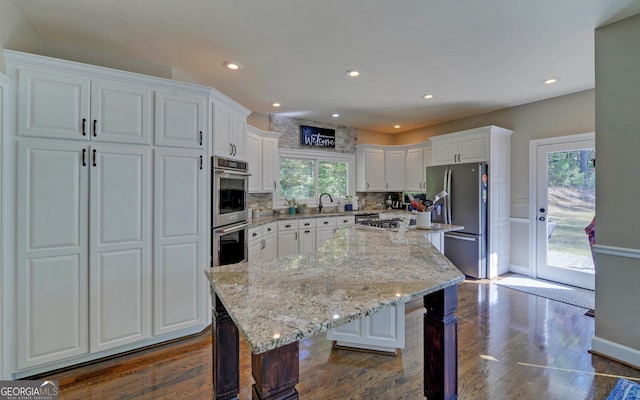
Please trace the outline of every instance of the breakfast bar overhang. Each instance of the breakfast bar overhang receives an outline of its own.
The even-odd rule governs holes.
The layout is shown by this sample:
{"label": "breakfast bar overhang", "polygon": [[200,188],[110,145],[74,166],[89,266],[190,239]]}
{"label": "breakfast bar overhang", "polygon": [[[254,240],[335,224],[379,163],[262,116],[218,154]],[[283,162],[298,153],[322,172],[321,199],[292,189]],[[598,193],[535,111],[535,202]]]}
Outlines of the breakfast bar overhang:
{"label": "breakfast bar overhang", "polygon": [[392,243],[388,232],[349,227],[341,229],[321,248],[312,254],[278,258],[267,262],[243,263],[211,268],[206,272],[211,284],[214,313],[212,334],[214,399],[236,399],[239,392],[239,333],[243,335],[252,353],[252,371],[255,382],[252,392],[252,399],[298,399],[298,393],[295,386],[299,381],[298,341],[302,339],[380,311],[398,304],[423,298],[426,311],[424,319],[424,395],[430,399],[457,399],[457,319],[454,313],[457,307],[457,286],[465,278],[452,263],[430,244],[422,231],[406,232],[407,243]]}

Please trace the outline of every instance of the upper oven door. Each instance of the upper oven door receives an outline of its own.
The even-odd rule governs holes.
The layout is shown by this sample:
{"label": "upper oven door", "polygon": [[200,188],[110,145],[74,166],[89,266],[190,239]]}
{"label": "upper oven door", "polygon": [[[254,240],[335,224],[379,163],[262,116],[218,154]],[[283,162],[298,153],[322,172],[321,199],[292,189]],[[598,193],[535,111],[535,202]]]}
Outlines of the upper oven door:
{"label": "upper oven door", "polygon": [[213,226],[217,227],[248,220],[248,215],[247,203],[248,181],[249,174],[241,172],[218,169],[213,169],[212,180],[213,202],[212,206]]}

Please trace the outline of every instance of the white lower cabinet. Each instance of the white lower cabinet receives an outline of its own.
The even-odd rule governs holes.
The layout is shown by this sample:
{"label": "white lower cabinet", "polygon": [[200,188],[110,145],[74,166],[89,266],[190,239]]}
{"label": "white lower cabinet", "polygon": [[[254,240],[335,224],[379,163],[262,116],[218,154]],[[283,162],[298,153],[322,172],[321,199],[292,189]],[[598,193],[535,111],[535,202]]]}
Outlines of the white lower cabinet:
{"label": "white lower cabinet", "polygon": [[336,341],[339,346],[395,353],[397,348],[405,348],[405,304],[403,303],[397,305],[376,313],[327,331],[327,339]]}
{"label": "white lower cabinet", "polygon": [[154,289],[153,330],[154,336],[173,332],[203,324],[206,316],[204,300],[206,296],[206,281],[204,271],[206,264],[203,253],[205,246],[203,241],[205,225],[204,200],[205,188],[204,171],[202,161],[203,152],[195,150],[167,149],[155,149],[154,209],[154,258],[153,285]]}
{"label": "white lower cabinet", "polygon": [[277,223],[269,223],[264,225],[255,227],[249,229],[248,252],[248,259],[250,262],[255,261],[264,261],[276,258],[277,256]]}
{"label": "white lower cabinet", "polygon": [[316,227],[315,229],[316,219],[303,219],[298,222],[298,226],[299,250],[299,254],[309,254],[313,253],[316,249]]}
{"label": "white lower cabinet", "polygon": [[336,229],[336,217],[330,217],[328,218],[318,218],[316,221],[316,249],[318,249],[335,233]]}
{"label": "white lower cabinet", "polygon": [[151,171],[149,149],[103,145],[91,146],[81,143],[70,143],[36,139],[18,141],[17,239],[17,368],[23,369],[148,338],[150,334],[150,181]]}
{"label": "white lower cabinet", "polygon": [[443,231],[438,233],[430,234],[425,234],[427,238],[440,252],[444,254],[444,235]]}
{"label": "white lower cabinet", "polygon": [[277,222],[278,228],[278,240],[277,249],[278,247],[277,256],[280,257],[284,257],[299,254],[298,235],[298,222],[291,220]]}

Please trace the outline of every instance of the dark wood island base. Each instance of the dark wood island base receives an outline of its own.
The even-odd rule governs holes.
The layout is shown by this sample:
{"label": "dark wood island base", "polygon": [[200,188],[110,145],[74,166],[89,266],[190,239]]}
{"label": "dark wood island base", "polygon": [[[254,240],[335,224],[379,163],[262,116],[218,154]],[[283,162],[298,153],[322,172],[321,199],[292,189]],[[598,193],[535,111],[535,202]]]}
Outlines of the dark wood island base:
{"label": "dark wood island base", "polygon": [[[458,303],[458,286],[454,285],[423,297],[426,310],[424,318],[424,396],[430,400],[456,400],[458,391],[457,319],[454,313]],[[292,400],[300,398],[295,386],[299,381],[299,343],[297,341],[260,354],[252,354],[252,372],[255,382],[252,393],[253,400]],[[214,292],[214,326],[212,330],[214,399],[219,400],[237,399],[239,391],[239,342],[238,331],[223,305]]]}

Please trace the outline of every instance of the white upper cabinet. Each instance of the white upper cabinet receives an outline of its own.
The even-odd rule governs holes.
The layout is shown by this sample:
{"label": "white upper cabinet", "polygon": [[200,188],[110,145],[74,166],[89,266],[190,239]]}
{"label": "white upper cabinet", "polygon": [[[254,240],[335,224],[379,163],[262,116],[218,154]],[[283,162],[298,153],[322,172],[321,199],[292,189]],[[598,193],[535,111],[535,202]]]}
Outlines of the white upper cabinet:
{"label": "white upper cabinet", "polygon": [[451,134],[441,135],[435,136],[430,138],[432,145],[432,161],[433,165],[445,165],[458,163],[479,162],[488,161],[489,153],[489,140],[488,131],[482,131],[478,129],[473,130],[458,132]]}
{"label": "white upper cabinet", "polygon": [[238,104],[237,110],[221,102],[214,102],[211,103],[212,107],[213,129],[213,154],[224,157],[242,160],[246,160],[245,138],[247,126],[246,121],[249,111],[241,108]]}
{"label": "white upper cabinet", "polygon": [[98,79],[92,79],[75,74],[67,74],[56,72],[25,69],[18,70],[18,134],[28,136],[128,143],[150,143],[151,122],[151,100],[153,91],[147,87],[130,84],[119,84]]}
{"label": "white upper cabinet", "polygon": [[360,145],[356,147],[356,191],[367,192],[380,192],[386,190],[385,171],[385,155],[383,146],[367,145]]}
{"label": "white upper cabinet", "polygon": [[205,109],[207,102],[207,97],[197,94],[156,91],[155,109],[156,133],[155,144],[163,146],[192,148],[197,149],[205,149],[206,136],[206,114]]}
{"label": "white upper cabinet", "polygon": [[246,153],[249,164],[249,193],[266,192],[273,192],[278,189],[279,181],[279,160],[278,147],[280,134],[275,132],[268,132],[260,130],[247,124],[246,147]]}
{"label": "white upper cabinet", "polygon": [[389,146],[385,148],[385,190],[390,191],[403,191],[405,188],[405,166],[406,148],[404,147]]}
{"label": "white upper cabinet", "polygon": [[422,143],[417,145],[411,146],[407,149],[406,158],[405,191],[421,192],[426,190],[426,167],[431,165],[431,143]]}

